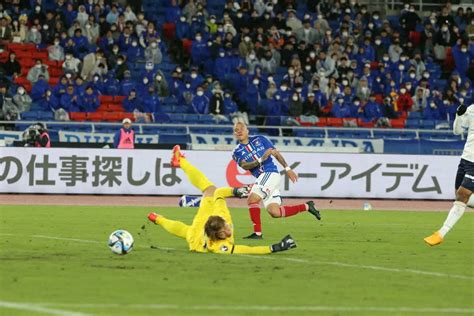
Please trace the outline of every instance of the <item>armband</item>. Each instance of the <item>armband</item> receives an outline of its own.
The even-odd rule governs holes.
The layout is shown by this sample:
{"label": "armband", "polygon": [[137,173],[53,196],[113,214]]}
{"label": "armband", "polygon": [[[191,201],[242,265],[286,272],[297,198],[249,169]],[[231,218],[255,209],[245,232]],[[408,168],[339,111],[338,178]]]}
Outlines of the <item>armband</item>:
{"label": "armband", "polygon": [[293,170],[288,166],[286,166],[285,169],[286,172],[291,171],[289,170]]}

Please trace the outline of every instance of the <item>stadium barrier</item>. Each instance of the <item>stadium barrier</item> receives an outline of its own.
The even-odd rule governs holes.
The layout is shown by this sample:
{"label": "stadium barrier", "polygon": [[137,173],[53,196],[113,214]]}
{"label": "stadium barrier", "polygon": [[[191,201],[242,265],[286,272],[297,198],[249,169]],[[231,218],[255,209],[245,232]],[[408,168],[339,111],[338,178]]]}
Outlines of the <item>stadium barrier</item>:
{"label": "stadium barrier", "polygon": [[[198,194],[200,193],[185,180],[185,176],[181,169],[171,168],[169,163],[171,151],[167,150],[135,150],[36,148],[4,147],[0,149],[0,193],[105,194],[167,195]],[[436,156],[364,154],[285,153],[285,158],[289,164],[299,175],[299,181],[294,184],[283,174],[281,185],[282,196],[305,197],[358,198],[419,199],[452,199],[454,195],[454,174],[460,157]],[[201,168],[217,186],[239,186],[253,182],[253,177],[247,172],[241,169],[233,162],[229,151],[193,151],[188,153],[189,160]]]}

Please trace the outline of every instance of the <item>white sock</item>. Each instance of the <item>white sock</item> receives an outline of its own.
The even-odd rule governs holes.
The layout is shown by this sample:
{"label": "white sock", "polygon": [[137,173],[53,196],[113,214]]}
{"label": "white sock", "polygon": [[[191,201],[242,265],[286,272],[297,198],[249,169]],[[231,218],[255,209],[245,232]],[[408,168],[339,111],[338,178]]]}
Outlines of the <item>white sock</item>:
{"label": "white sock", "polygon": [[471,195],[467,203],[467,206],[473,208],[474,208],[474,194],[471,194]]}
{"label": "white sock", "polygon": [[453,206],[450,211],[447,218],[444,223],[442,227],[439,231],[440,235],[444,238],[444,237],[452,228],[456,223],[462,216],[464,212],[466,207],[465,203],[458,201],[453,202]]}

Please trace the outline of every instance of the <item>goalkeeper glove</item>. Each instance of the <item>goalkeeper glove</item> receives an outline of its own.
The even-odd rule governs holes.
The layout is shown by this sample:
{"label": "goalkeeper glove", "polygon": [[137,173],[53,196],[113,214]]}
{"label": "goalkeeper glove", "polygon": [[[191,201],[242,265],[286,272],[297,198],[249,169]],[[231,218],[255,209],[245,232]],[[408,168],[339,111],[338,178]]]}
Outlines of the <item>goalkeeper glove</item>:
{"label": "goalkeeper glove", "polygon": [[272,253],[277,252],[288,250],[292,248],[296,248],[297,247],[296,243],[291,236],[292,235],[287,235],[278,243],[271,245],[271,251]]}
{"label": "goalkeeper glove", "polygon": [[459,116],[463,116],[461,115],[465,114],[466,110],[467,110],[467,106],[463,104],[462,104],[458,106],[456,113]]}

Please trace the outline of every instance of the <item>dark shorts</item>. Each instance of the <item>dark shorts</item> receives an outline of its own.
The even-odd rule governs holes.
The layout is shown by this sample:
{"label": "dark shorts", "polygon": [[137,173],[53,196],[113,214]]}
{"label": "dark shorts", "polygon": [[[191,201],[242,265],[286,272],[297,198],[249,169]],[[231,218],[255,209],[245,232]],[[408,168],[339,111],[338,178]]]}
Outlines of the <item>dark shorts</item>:
{"label": "dark shorts", "polygon": [[457,191],[460,186],[461,186],[473,192],[474,192],[474,163],[463,159],[462,158],[458,167],[455,183],[455,188]]}

